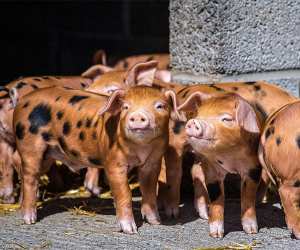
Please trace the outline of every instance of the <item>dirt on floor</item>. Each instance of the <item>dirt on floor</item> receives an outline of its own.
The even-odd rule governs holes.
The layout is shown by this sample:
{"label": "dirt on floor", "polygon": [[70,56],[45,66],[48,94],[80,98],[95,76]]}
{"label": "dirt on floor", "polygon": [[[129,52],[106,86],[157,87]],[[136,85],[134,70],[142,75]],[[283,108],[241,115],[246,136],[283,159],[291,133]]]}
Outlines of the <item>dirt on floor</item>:
{"label": "dirt on floor", "polygon": [[290,233],[287,229],[284,220],[284,215],[279,204],[265,204],[257,206],[257,214],[259,226],[259,233],[254,235],[248,235],[243,232],[240,222],[240,200],[227,200],[225,210],[225,237],[221,239],[215,239],[208,236],[208,223],[197,216],[190,199],[182,204],[180,220],[167,220],[161,211],[162,225],[152,226],[142,221],[140,213],[140,197],[135,197],[133,203],[135,216],[139,229],[137,235],[128,235],[120,233],[115,222],[115,211],[112,200],[109,196],[101,198],[74,198],[62,197],[44,202],[38,210],[38,222],[33,225],[24,225],[19,215],[15,210],[16,206],[2,206],[0,214],[0,249],[128,249],[273,249],[300,249],[300,242],[292,238]]}

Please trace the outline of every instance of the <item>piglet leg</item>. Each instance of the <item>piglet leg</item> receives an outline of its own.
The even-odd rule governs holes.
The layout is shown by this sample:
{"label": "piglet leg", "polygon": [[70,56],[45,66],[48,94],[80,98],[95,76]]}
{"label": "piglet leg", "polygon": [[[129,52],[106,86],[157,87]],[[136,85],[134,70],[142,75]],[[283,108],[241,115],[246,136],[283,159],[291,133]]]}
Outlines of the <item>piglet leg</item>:
{"label": "piglet leg", "polygon": [[251,234],[257,233],[258,231],[257,221],[256,216],[256,211],[255,206],[256,202],[256,195],[258,184],[259,179],[255,179],[247,177],[243,178],[241,184],[241,218],[243,229],[246,233]]}
{"label": "piglet leg", "polygon": [[257,194],[257,201],[261,203],[264,203],[268,201],[267,192],[270,183],[270,179],[265,169],[262,169],[261,178],[261,180],[258,187]]}
{"label": "piglet leg", "polygon": [[129,234],[137,233],[137,228],[134,219],[132,208],[132,198],[131,193],[128,182],[127,173],[127,166],[119,162],[111,160],[108,160],[107,162],[105,171],[113,194],[116,206],[116,211],[118,223],[122,232]]}
{"label": "piglet leg", "polygon": [[99,183],[99,179],[100,169],[96,168],[88,168],[85,176],[84,185],[86,189],[90,191],[93,195],[97,196],[100,194],[101,190],[98,183]]}
{"label": "piglet leg", "polygon": [[31,224],[35,223],[37,219],[37,215],[36,202],[37,197],[36,197],[38,189],[38,179],[40,171],[39,171],[41,160],[38,156],[34,155],[30,156],[23,157],[22,182],[22,195],[21,210],[25,224]]}
{"label": "piglet leg", "polygon": [[1,160],[0,165],[0,198],[2,198],[2,202],[10,204],[15,202],[15,199],[13,195],[13,180],[14,168],[13,159],[14,161],[13,154],[13,150],[11,146],[4,142],[1,142],[0,145]]}
{"label": "piglet leg", "polygon": [[182,177],[182,153],[183,153],[181,148],[177,149],[171,146],[170,145],[167,151],[164,156],[165,157],[166,171],[166,175],[167,181],[166,190],[164,190],[164,196],[158,198],[163,202],[165,210],[167,217],[172,217],[177,218],[179,215],[180,192],[181,181]]}
{"label": "piglet leg", "polygon": [[13,194],[13,176],[14,170],[12,165],[5,161],[1,161],[1,165],[0,182],[0,198],[2,198],[2,202],[4,203],[11,204],[15,202],[15,200]]}
{"label": "piglet leg", "polygon": [[147,163],[142,167],[139,170],[139,178],[140,188],[142,195],[142,206],[141,210],[142,216],[146,219],[148,223],[153,224],[160,224],[160,219],[157,206],[156,187],[157,187],[158,177],[160,169],[161,161],[157,162],[159,163]]}
{"label": "piglet leg", "polygon": [[284,210],[285,214],[286,222],[288,227],[293,233],[297,239],[300,239],[300,209],[298,203],[299,205],[300,197],[300,187],[296,187],[292,185],[294,184],[288,183],[283,183],[280,187],[279,189],[279,193]]}
{"label": "piglet leg", "polygon": [[201,167],[200,163],[198,163],[193,165],[191,172],[192,177],[194,186],[194,204],[195,208],[199,214],[200,218],[208,220],[208,195],[205,183],[205,178],[202,167]]}
{"label": "piglet leg", "polygon": [[223,181],[225,176],[217,172],[213,166],[209,165],[203,168],[205,175],[206,185],[208,192],[210,202],[209,209],[209,226],[210,236],[216,238],[222,238],[224,234],[224,183]]}
{"label": "piglet leg", "polygon": [[224,185],[223,181],[217,180],[213,182],[209,182],[207,185],[208,193],[210,198],[209,217],[209,226],[210,236],[216,238],[222,238],[224,234]]}

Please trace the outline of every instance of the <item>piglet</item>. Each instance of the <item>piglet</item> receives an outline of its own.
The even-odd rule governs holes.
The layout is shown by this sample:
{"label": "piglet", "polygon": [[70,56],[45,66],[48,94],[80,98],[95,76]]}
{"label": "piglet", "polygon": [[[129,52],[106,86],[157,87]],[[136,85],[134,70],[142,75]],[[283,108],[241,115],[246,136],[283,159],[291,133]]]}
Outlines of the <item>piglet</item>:
{"label": "piglet", "polygon": [[161,70],[168,70],[169,68],[170,58],[169,54],[165,53],[160,53],[162,54],[145,54],[129,56],[118,61],[114,66],[115,69],[118,70],[125,70],[129,69],[134,65],[137,63],[142,62],[148,62],[154,60],[158,62],[158,69]]}
{"label": "piglet", "polygon": [[[238,95],[230,93],[224,94],[214,97],[201,93],[196,93],[186,102],[179,107],[179,110],[185,110],[191,105],[197,105],[201,104],[196,110],[195,118],[188,120],[185,129],[187,136],[187,141],[200,160],[200,166],[194,165],[197,169],[192,170],[205,172],[199,182],[195,182],[195,188],[198,193],[198,198],[202,205],[198,207],[207,210],[208,198],[205,191],[207,189],[210,203],[208,212],[210,236],[215,237],[223,237],[224,231],[224,178],[229,173],[241,175],[241,220],[244,231],[248,233],[257,233],[257,222],[256,217],[255,202],[257,187],[260,180],[261,170],[257,155],[257,149],[259,140],[260,126],[259,122],[253,109],[247,101]],[[199,185],[205,187],[200,189]],[[205,214],[206,210],[201,212]]]}
{"label": "piglet", "polygon": [[300,239],[300,169],[299,165],[300,153],[300,101],[286,105],[271,115],[267,121],[260,140],[259,151],[259,158],[262,165],[269,175],[271,179],[279,188],[279,193],[284,210],[287,226],[293,233],[297,239]]}
{"label": "piglet", "polygon": [[17,106],[14,113],[14,128],[17,136],[16,145],[22,159],[22,188],[23,192],[22,207],[23,218],[26,224],[35,223],[37,218],[36,205],[36,197],[38,178],[42,170],[43,162],[52,159],[60,160],[75,171],[84,167],[104,168],[110,184],[116,205],[116,210],[118,222],[122,231],[126,233],[136,233],[137,230],[132,211],[131,194],[128,183],[127,173],[134,167],[138,167],[138,173],[142,199],[141,214],[151,224],[159,224],[160,220],[157,208],[156,197],[156,188],[162,157],[168,145],[168,125],[171,112],[176,113],[171,117],[179,117],[176,107],[176,94],[171,91],[161,91],[151,87],[154,77],[157,63],[154,61],[137,65],[126,77],[126,81],[130,87],[125,90],[116,90],[111,96],[101,95],[89,92],[55,87],[36,91],[24,97]]}
{"label": "piglet", "polygon": [[92,79],[78,76],[36,76],[32,77],[19,78],[0,88],[0,160],[1,158],[0,166],[0,199],[5,203],[15,203],[14,192],[14,185],[13,181],[14,169],[19,173],[20,167],[20,158],[18,153],[15,149],[15,137],[12,125],[14,107],[17,101],[25,95],[38,89],[53,86],[63,86],[78,89],[86,88],[92,83]]}

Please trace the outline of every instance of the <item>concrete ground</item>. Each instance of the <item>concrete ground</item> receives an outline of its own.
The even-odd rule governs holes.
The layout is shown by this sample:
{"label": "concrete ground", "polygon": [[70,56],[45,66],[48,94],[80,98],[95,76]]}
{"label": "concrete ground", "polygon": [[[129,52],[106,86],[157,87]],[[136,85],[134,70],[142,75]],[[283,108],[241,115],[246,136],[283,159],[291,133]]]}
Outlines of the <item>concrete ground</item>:
{"label": "concrete ground", "polygon": [[[34,225],[24,225],[17,212],[0,214],[0,249],[257,249],[300,249],[300,242],[291,238],[290,233],[287,229],[284,220],[284,215],[278,204],[268,204],[260,205],[257,209],[259,228],[259,233],[255,235],[246,235],[242,230],[239,219],[240,207],[238,200],[231,200],[226,203],[225,213],[225,239],[214,239],[208,236],[208,228],[207,221],[198,218],[191,202],[184,203],[181,209],[181,218],[177,221],[168,221],[161,212],[163,224],[158,226],[151,226],[142,222],[139,211],[139,202],[134,200],[134,208],[136,220],[139,227],[139,233],[135,235],[126,235],[119,232],[115,222],[115,213],[111,199],[87,198],[80,198],[74,199],[66,198],[47,202],[38,212],[39,221]],[[82,205],[87,210],[96,212],[95,216],[76,215],[72,209]],[[225,248],[233,246],[236,248]],[[244,244],[239,246],[236,244]]]}

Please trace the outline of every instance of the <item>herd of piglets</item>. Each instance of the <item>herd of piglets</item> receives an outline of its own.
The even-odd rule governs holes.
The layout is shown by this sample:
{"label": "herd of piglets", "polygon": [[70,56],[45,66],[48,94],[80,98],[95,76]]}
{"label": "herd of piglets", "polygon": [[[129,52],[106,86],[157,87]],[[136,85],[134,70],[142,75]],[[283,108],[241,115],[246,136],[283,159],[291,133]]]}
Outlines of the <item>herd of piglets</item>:
{"label": "herd of piglets", "polygon": [[300,108],[300,101],[282,89],[263,81],[184,85],[171,82],[168,54],[157,54],[134,56],[121,60],[112,67],[107,65],[105,52],[99,49],[93,59],[95,64],[79,76],[44,76],[20,78],[0,88],[0,197],[3,203],[15,203],[13,174],[16,170],[21,180],[21,191],[19,198],[23,219],[27,225],[37,222],[37,202],[40,176],[47,172],[57,159],[74,171],[84,168],[88,168],[83,185],[96,196],[100,194],[99,173],[103,168],[115,201],[117,221],[122,232],[130,234],[138,232],[133,214],[131,193],[128,181],[128,173],[135,167],[142,197],[141,212],[142,216],[149,224],[161,224],[158,207],[161,206],[168,217],[179,217],[181,179],[185,169],[182,163],[185,153],[194,154],[195,160],[191,172],[194,188],[194,205],[200,217],[208,220],[210,237],[224,237],[224,179],[228,173],[237,174],[241,177],[241,223],[245,232],[251,234],[258,232],[256,212],[256,203],[262,200],[270,183],[274,183],[279,189],[279,193],[286,216],[286,223],[297,239],[300,239],[300,169],[297,163],[300,156],[300,119],[297,115]]}

